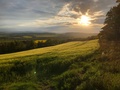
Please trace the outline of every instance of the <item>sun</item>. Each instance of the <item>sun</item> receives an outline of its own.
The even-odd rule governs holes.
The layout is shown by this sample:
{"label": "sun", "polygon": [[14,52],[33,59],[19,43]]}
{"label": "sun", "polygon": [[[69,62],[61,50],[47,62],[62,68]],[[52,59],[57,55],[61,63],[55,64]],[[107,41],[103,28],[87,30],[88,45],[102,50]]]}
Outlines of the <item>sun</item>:
{"label": "sun", "polygon": [[82,25],[89,26],[91,24],[90,20],[92,19],[90,17],[86,15],[82,15],[79,20],[78,22]]}

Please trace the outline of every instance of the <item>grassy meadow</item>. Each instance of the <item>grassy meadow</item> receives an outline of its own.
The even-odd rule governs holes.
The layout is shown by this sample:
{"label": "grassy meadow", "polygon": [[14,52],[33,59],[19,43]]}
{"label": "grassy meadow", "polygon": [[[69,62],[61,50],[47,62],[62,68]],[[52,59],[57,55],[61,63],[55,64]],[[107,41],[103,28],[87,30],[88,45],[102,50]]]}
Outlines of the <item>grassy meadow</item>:
{"label": "grassy meadow", "polygon": [[20,57],[30,56],[34,56],[37,55],[42,56],[43,54],[56,53],[56,55],[60,56],[61,58],[61,54],[63,57],[63,55],[67,56],[68,55],[75,55],[73,54],[77,55],[81,55],[86,54],[87,51],[88,53],[97,48],[98,48],[99,44],[98,46],[97,40],[92,40],[94,41],[82,41],[84,42],[79,41],[69,42],[67,43],[54,46],[47,47],[38,49],[36,49],[25,51],[15,53],[0,55],[0,59],[4,60],[2,61],[7,61],[3,59],[6,59]]}
{"label": "grassy meadow", "polygon": [[98,40],[93,40],[89,41],[78,41],[70,42],[54,46],[47,47],[38,49],[36,49],[25,51],[15,53],[7,54],[0,55],[0,90],[119,90],[120,86],[120,82],[119,77],[120,79],[119,67],[117,63],[116,66],[118,66],[114,69],[118,70],[117,74],[112,72],[113,67],[110,68],[109,63],[108,65],[107,61],[102,61],[107,58],[103,56],[102,57],[100,52],[98,51],[99,47]]}

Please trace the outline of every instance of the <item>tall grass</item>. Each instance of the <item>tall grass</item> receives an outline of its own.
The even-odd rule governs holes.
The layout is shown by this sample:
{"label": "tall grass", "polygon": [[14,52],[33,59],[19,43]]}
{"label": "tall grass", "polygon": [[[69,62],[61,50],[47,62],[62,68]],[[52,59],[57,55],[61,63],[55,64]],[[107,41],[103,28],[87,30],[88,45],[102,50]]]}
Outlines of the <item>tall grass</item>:
{"label": "tall grass", "polygon": [[[90,41],[76,42],[71,42],[55,46],[45,48],[37,49],[21,52],[9,54],[1,55],[0,58],[0,89],[3,90],[31,90],[119,90],[120,86],[118,79],[119,79],[120,75],[119,71],[115,73],[111,71],[115,70],[112,70],[113,66],[112,65],[110,69],[109,67],[110,63],[109,65],[106,61],[103,61],[104,57],[101,57],[101,55],[98,51],[99,47],[98,40],[94,40]],[[116,66],[116,70],[119,70]]]}

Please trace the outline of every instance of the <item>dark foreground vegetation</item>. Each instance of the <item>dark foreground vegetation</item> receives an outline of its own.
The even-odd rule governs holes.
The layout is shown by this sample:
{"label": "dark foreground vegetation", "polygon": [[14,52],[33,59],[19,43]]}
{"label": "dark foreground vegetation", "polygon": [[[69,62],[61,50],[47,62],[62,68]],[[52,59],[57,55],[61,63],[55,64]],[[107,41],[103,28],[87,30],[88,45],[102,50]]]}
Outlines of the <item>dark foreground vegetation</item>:
{"label": "dark foreground vegetation", "polygon": [[[76,44],[72,45],[71,43],[69,46],[73,46],[72,51],[68,49],[68,45],[67,47],[63,46],[56,47],[61,49],[61,52],[58,48],[57,50],[59,51],[53,50],[57,48],[55,48],[50,52],[43,54],[18,58],[14,58],[3,60],[5,59],[1,59],[0,68],[0,90],[119,90],[120,88],[120,80],[119,82],[120,74],[120,68],[119,63],[109,62],[108,58],[104,56],[101,56],[101,54],[98,50],[97,41],[89,41],[89,43],[84,43],[78,44],[80,45],[76,47],[75,48]],[[85,53],[81,52],[84,47],[84,52]]]}
{"label": "dark foreground vegetation", "polygon": [[[120,75],[120,65],[119,61],[109,61],[109,58],[103,55],[100,54],[102,53],[98,50],[99,48],[97,41],[98,40],[93,40],[93,41],[70,43],[58,46],[52,47],[50,47],[50,52],[49,51],[44,54],[35,55],[17,58],[14,57],[17,57],[13,55],[13,58],[9,59],[2,59],[2,57],[1,56],[0,69],[0,89],[3,90],[119,90],[120,86],[120,79],[119,81]],[[44,50],[49,50],[49,49],[44,48]]]}
{"label": "dark foreground vegetation", "polygon": [[[80,88],[80,86],[83,82],[83,80],[88,78],[89,76],[88,72],[86,71],[90,69],[89,67],[93,68],[92,64],[88,63],[91,61],[93,55],[96,51],[98,49],[98,45],[97,40],[92,40],[94,41],[80,42],[74,42],[68,43],[61,45],[56,46],[42,49],[31,51],[34,52],[39,51],[44,50],[42,51],[48,50],[50,50],[45,53],[43,53],[36,55],[35,56],[33,52],[32,54],[34,55],[24,57],[16,58],[16,56],[12,55],[14,56],[10,59],[2,59],[1,55],[0,57],[1,59],[0,66],[0,87],[1,85],[0,89],[3,90],[52,90],[50,89],[55,90],[67,90],[65,89],[71,90],[75,89]],[[24,53],[22,54],[25,54],[31,52],[29,51]],[[95,71],[93,70],[93,72],[96,72],[96,68]],[[70,47],[71,49],[72,47],[72,53],[71,51]],[[4,56],[7,57],[9,56]],[[94,65],[94,60],[93,63]]]}
{"label": "dark foreground vegetation", "polygon": [[[104,29],[100,32],[99,36],[99,39],[100,49],[104,56],[108,57],[110,61],[111,60],[114,60],[112,61],[119,62],[120,60],[120,0],[117,0],[118,4],[118,5],[110,9],[111,10],[107,13],[106,18],[104,24],[105,22],[105,26],[101,29]],[[116,61],[117,60],[119,61]]]}

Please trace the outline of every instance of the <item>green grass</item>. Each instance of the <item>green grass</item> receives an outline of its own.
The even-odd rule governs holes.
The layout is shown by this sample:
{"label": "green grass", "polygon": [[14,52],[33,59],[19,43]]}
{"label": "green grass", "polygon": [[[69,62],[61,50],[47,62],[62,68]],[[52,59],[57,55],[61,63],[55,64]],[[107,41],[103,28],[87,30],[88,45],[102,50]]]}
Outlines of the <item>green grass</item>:
{"label": "green grass", "polygon": [[[98,40],[94,40],[90,41],[86,41],[80,42],[81,41],[71,42],[67,43],[49,47],[44,48],[36,49],[20,52],[8,54],[0,55],[0,80],[1,88],[6,88],[4,89],[10,88],[10,90],[17,90],[18,87],[19,88],[26,88],[28,90],[27,88],[33,88],[33,87],[36,88],[32,90],[37,90],[37,88],[39,88],[38,90],[40,90],[40,88],[50,88],[55,87],[53,88],[58,88],[59,84],[56,81],[68,73],[72,73],[76,72],[76,74],[79,70],[79,65],[76,64],[82,60],[78,60],[81,58],[84,59],[84,57],[90,57],[99,47]],[[33,82],[33,86],[31,87],[29,87],[29,84],[26,85],[25,82]],[[20,89],[19,89],[18,90],[22,90]]]}
{"label": "green grass", "polygon": [[97,40],[92,40],[94,41],[89,41],[79,42],[81,41],[77,42],[71,42],[55,46],[48,47],[37,49],[31,50],[20,52],[8,54],[0,55],[0,58],[1,60],[6,59],[12,58],[23,57],[27,56],[40,55],[38,56],[48,53],[56,53],[57,55],[61,57],[61,56],[74,55],[74,54],[77,55],[82,55],[87,53],[92,52],[98,48],[99,46],[97,42]]}
{"label": "green grass", "polygon": [[[111,64],[103,61],[104,57],[102,57],[98,51],[99,47],[98,40],[90,40],[92,41],[87,41],[79,42],[81,41],[71,42],[67,43],[49,47],[31,50],[20,52],[8,54],[0,55],[0,90],[51,90],[119,90],[120,86],[120,81],[117,80],[120,78],[120,76],[118,64],[115,69],[119,72],[113,74],[113,66],[109,69],[109,65],[113,65]],[[102,66],[105,65],[104,67]],[[113,79],[108,79],[111,78]]]}

